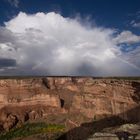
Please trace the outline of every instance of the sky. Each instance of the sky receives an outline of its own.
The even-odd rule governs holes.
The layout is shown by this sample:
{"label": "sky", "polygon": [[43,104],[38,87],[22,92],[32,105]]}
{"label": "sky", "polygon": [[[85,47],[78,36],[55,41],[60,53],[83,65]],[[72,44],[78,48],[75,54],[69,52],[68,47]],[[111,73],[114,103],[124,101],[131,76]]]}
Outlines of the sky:
{"label": "sky", "polygon": [[140,76],[140,0],[0,0],[0,75],[3,76],[23,75],[60,76],[127,76]]}

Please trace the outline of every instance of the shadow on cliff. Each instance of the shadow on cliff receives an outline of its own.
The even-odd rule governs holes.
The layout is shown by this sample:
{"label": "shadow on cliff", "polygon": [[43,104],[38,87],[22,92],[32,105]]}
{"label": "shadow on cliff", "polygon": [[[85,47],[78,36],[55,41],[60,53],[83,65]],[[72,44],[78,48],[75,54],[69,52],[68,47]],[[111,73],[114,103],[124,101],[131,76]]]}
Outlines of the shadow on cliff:
{"label": "shadow on cliff", "polygon": [[[87,123],[84,123],[80,125],[80,126],[70,130],[57,139],[58,140],[87,140],[87,138],[97,132],[99,132],[103,130],[105,128],[111,127],[115,127],[123,124],[130,123],[135,123],[140,122],[140,106],[138,106],[125,112],[121,113],[120,114],[109,117],[109,116],[105,118],[95,121]],[[138,134],[132,134],[128,132],[122,131],[123,132],[119,132],[115,133],[118,138],[118,140],[121,140],[123,137],[123,140],[129,140],[128,136],[133,136],[133,140],[135,140],[135,136]],[[138,89],[136,89],[135,94],[139,93],[139,86],[137,85],[135,85],[136,87],[138,86]]]}
{"label": "shadow on cliff", "polygon": [[132,87],[136,90],[134,91],[135,95],[136,96],[132,96],[133,100],[137,102],[138,103],[140,103],[140,84],[139,83],[134,81],[133,83],[132,81]]}

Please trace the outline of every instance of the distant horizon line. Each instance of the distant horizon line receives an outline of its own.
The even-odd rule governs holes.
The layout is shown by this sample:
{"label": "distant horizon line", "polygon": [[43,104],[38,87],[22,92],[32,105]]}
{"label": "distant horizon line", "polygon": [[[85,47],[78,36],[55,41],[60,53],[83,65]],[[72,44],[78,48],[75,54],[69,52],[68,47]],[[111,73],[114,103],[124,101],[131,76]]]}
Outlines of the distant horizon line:
{"label": "distant horizon line", "polygon": [[2,75],[4,76],[0,76],[0,79],[3,79],[14,78],[12,79],[17,78],[46,78],[44,77],[48,78],[46,77],[50,78],[53,77],[53,78],[57,77],[55,78],[64,78],[62,77],[66,78],[68,77],[77,78],[90,78],[90,77],[94,79],[94,78],[97,79],[126,79],[130,80],[128,79],[132,80],[130,79],[134,80],[132,79],[136,80],[136,79],[140,80],[140,76],[99,76],[85,75]]}

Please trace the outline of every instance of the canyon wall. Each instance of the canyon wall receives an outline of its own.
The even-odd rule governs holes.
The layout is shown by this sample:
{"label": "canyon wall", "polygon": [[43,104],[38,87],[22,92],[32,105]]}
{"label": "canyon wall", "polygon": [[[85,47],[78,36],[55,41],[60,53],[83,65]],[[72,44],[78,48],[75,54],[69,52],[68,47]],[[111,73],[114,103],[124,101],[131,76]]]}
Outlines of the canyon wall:
{"label": "canyon wall", "polygon": [[[105,79],[96,79],[89,77],[80,78],[80,77],[45,77],[41,78],[25,78],[21,79],[17,78],[13,79],[1,79],[0,82],[0,130],[9,130],[17,125],[29,120],[34,120],[42,118],[47,120],[51,116],[61,116],[63,122],[70,127],[78,126],[85,121],[96,120],[111,116],[118,115],[121,119],[129,121],[140,121],[140,111],[139,107],[140,103],[140,80],[127,80]],[[132,113],[132,109],[135,109]]]}

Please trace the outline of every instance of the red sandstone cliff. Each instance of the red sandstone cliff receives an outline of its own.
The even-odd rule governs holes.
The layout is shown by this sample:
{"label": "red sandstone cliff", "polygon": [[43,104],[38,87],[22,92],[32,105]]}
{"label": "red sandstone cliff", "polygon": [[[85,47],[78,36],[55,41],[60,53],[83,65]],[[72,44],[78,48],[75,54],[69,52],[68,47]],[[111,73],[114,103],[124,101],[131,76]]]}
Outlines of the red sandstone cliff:
{"label": "red sandstone cliff", "polygon": [[[80,126],[80,124],[86,121],[97,120],[108,116],[119,115],[119,117],[125,120],[132,121],[140,121],[140,110],[136,108],[135,112],[128,111],[140,106],[140,81],[136,81],[108,79],[98,79],[88,78],[54,77],[50,77],[48,78],[38,78],[16,79],[6,79],[0,80],[0,129],[3,130],[3,129],[8,130],[13,127],[28,120],[43,119],[50,120],[51,116],[56,116],[55,120],[60,122],[64,122],[67,127],[70,128]],[[60,114],[61,118],[58,118]]]}

